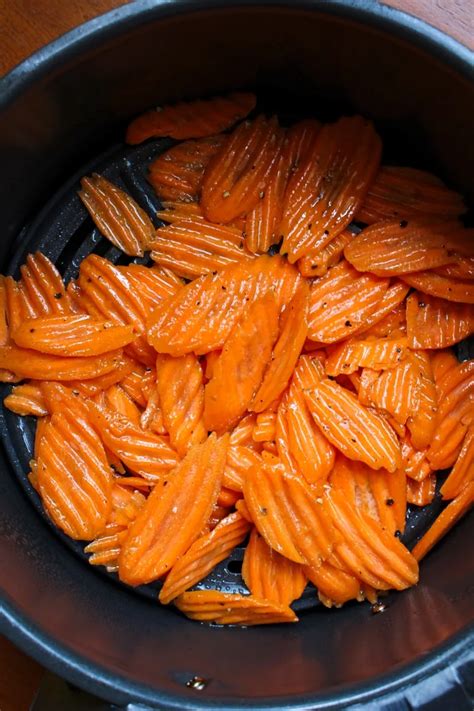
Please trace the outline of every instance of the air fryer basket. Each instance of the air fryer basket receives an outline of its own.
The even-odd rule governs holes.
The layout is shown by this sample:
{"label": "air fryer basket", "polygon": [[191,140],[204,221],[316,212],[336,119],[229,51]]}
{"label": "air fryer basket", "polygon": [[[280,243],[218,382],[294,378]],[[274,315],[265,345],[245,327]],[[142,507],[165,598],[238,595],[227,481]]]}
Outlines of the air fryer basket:
{"label": "air fryer basket", "polygon": [[[79,262],[93,250],[115,261],[129,260],[98,235],[76,195],[79,177],[95,170],[123,185],[152,216],[158,204],[146,180],[146,163],[172,143],[163,139],[132,148],[122,146],[124,120],[151,104],[253,86],[265,111],[278,111],[283,121],[310,114],[326,120],[356,110],[374,119],[384,140],[384,161],[431,169],[472,197],[468,152],[474,99],[469,52],[417,22],[386,10],[357,10],[347,4],[299,3],[226,3],[154,3],[140,2],[92,22],[46,49],[6,78],[0,129],[2,191],[0,256],[2,271],[14,272],[29,251],[40,249],[54,261],[67,280],[76,274]],[[308,589],[296,607],[302,616],[298,626],[241,630],[203,627],[157,605],[155,588],[148,586],[132,592],[86,564],[82,548],[45,523],[42,508],[25,475],[32,448],[33,423],[4,411],[0,423],[5,452],[0,459],[0,551],[4,564],[0,573],[0,624],[11,638],[60,674],[119,704],[135,700],[163,708],[230,707],[346,708],[348,704],[372,700],[383,693],[386,705],[399,698],[418,709],[436,699],[437,708],[470,708],[470,686],[474,685],[472,654],[474,598],[474,565],[467,552],[474,517],[464,520],[422,565],[421,584],[408,592],[390,595],[383,615],[372,615],[367,603],[330,611],[316,605],[315,589]],[[240,591],[239,562],[243,554],[238,550],[203,583],[230,591]],[[428,512],[410,512],[406,541],[413,542],[441,506],[438,500]],[[202,692],[185,686],[194,675],[209,681]],[[450,106],[440,121],[439,106]],[[429,49],[437,49],[438,59],[431,58]],[[464,344],[459,357],[469,356]]]}

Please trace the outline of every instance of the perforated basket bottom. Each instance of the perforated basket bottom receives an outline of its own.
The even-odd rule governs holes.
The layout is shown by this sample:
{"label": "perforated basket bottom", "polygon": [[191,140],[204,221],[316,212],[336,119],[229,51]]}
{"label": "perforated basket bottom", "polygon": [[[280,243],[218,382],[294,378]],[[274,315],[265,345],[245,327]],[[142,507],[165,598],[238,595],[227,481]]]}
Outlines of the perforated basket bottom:
{"label": "perforated basket bottom", "polygon": [[[161,205],[146,178],[147,167],[154,158],[173,144],[172,140],[156,140],[137,147],[115,146],[81,168],[47,204],[34,221],[25,227],[19,238],[7,272],[15,277],[28,252],[41,251],[53,261],[66,281],[76,277],[80,263],[91,252],[105,257],[116,264],[147,263],[147,259],[131,259],[112,246],[99,233],[77,195],[80,178],[93,172],[100,173],[130,193],[152,218],[157,226],[161,223],[154,216]],[[29,462],[33,455],[35,418],[19,417],[1,407],[0,435],[17,478],[31,503],[66,546],[90,568],[81,543],[72,540],[61,533],[51,522],[44,512],[40,499],[28,480]],[[246,592],[240,573],[244,549],[241,545],[205,579],[197,585],[196,589],[216,588],[224,592],[235,593]],[[443,507],[438,494],[433,503],[421,510],[409,505],[406,530],[402,540],[411,547]],[[298,611],[310,609],[320,604],[313,586],[309,584],[302,597],[291,606]],[[136,594],[156,598],[160,583],[135,588]],[[460,361],[470,357],[469,346],[466,342],[457,350]],[[116,575],[109,573],[103,568],[94,568],[117,584],[121,585]],[[11,387],[2,383],[0,390],[2,402]]]}

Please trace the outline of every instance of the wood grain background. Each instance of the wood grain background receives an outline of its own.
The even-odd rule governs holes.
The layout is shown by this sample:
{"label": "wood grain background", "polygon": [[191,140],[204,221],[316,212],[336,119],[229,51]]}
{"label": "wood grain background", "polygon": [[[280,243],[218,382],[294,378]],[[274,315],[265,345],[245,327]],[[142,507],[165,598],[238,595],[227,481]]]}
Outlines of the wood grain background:
{"label": "wood grain background", "polygon": [[[109,10],[125,4],[124,0],[0,0],[0,77],[37,49],[78,25]],[[43,673],[41,666],[24,655],[5,639],[0,637],[0,711],[27,711],[34,697]],[[474,50],[474,3],[470,0],[396,0],[390,0],[387,4],[405,11],[422,19],[455,38]]]}

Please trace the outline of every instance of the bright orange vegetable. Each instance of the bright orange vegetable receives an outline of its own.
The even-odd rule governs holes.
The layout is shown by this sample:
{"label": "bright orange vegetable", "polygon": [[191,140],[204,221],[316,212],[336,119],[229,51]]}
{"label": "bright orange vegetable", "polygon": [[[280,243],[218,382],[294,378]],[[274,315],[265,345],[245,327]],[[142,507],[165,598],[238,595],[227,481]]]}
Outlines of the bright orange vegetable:
{"label": "bright orange vegetable", "polygon": [[289,261],[293,263],[305,255],[315,255],[348,226],[354,214],[359,207],[377,171],[380,158],[381,142],[371,123],[357,116],[349,118],[345,117],[334,124],[328,124],[322,127],[308,154],[292,177],[288,185],[280,231],[283,236],[282,254],[288,254]]}
{"label": "bright orange vegetable", "polygon": [[245,551],[242,569],[242,576],[245,583],[255,597],[271,601],[283,605],[289,605],[301,596],[307,584],[307,577],[302,566],[282,556],[271,548],[254,528]]}
{"label": "bright orange vegetable", "polygon": [[474,480],[474,428],[472,425],[467,432],[457,459],[449,475],[443,484],[440,490],[443,499],[453,499],[460,493],[464,486]]}
{"label": "bright orange vegetable", "polygon": [[270,465],[264,464],[260,469],[254,468],[248,474],[244,483],[244,498],[251,516],[259,532],[271,548],[292,561],[316,567],[324,560],[328,559],[338,538],[323,500],[310,486],[306,484],[302,478],[287,472],[281,464]]}
{"label": "bright orange vegetable", "polygon": [[148,341],[160,353],[168,353],[174,356],[179,356],[191,352],[201,355],[221,348],[250,302],[265,295],[269,290],[274,294],[280,309],[291,300],[300,281],[297,270],[279,256],[270,257],[265,255],[244,264],[240,263],[226,267],[216,274],[210,274],[195,280],[183,288],[173,297],[166,300],[154,312],[148,323]]}
{"label": "bright orange vegetable", "polygon": [[84,314],[59,316],[47,316],[25,321],[12,332],[12,338],[18,346],[49,354],[63,356],[98,356],[121,348],[132,342],[135,337],[132,326],[119,326],[109,321],[98,321]]}
{"label": "bright orange vegetable", "polygon": [[463,516],[468,512],[474,502],[474,482],[469,482],[440,514],[428,530],[415,546],[412,552],[414,557],[419,561],[434,547],[459,520]]}
{"label": "bright orange vegetable", "polygon": [[289,607],[248,595],[228,594],[213,590],[201,590],[184,593],[177,598],[175,602],[176,607],[192,620],[212,622],[219,624],[243,625],[248,626],[259,624],[270,624],[299,621],[294,612]]}
{"label": "bright orange vegetable", "polygon": [[358,271],[367,271],[380,276],[404,275],[457,262],[457,249],[462,254],[469,253],[469,240],[473,239],[469,231],[464,229],[456,222],[425,220],[412,220],[408,221],[391,221],[379,223],[364,229],[345,247],[344,256]]}
{"label": "bright orange vegetable", "polygon": [[234,92],[226,96],[203,100],[188,101],[153,109],[141,115],[132,121],[127,130],[126,141],[131,144],[137,144],[151,137],[162,137],[167,136],[180,140],[185,139],[207,137],[225,130],[241,119],[246,117],[255,107],[256,99],[255,94]]}
{"label": "bright orange vegetable", "polygon": [[388,280],[367,274],[358,273],[347,261],[342,261],[327,272],[325,276],[313,282],[311,287],[309,307],[308,330],[308,337],[312,340],[324,343],[332,343],[345,339],[359,330],[361,326],[366,324],[367,320],[381,305],[389,284]]}
{"label": "bright orange vegetable", "polygon": [[328,440],[348,458],[364,462],[375,469],[384,468],[391,472],[401,467],[401,456],[399,444],[395,434],[380,415],[360,404],[355,395],[329,379],[324,379],[311,389],[305,391],[306,401],[313,418]]}
{"label": "bright orange vegetable", "polygon": [[411,348],[446,348],[470,336],[474,331],[474,308],[468,304],[456,303],[414,291],[407,299],[406,311],[407,323],[407,334]]}
{"label": "bright orange vegetable", "polygon": [[362,205],[356,215],[356,220],[370,224],[385,220],[396,219],[400,220],[414,216],[426,215],[430,216],[455,217],[464,213],[466,209],[461,196],[453,191],[449,190],[438,178],[427,172],[408,167],[388,166],[382,166],[370,188]]}
{"label": "bright orange vegetable", "polygon": [[306,282],[301,282],[297,288],[295,295],[286,307],[280,318],[280,333],[273,350],[270,363],[265,373],[263,381],[253,398],[250,409],[256,412],[263,412],[276,399],[281,395],[287,385],[299,356],[307,335],[307,316],[309,289]]}
{"label": "bright orange vegetable", "polygon": [[243,236],[239,230],[230,226],[218,225],[208,222],[202,218],[189,218],[160,228],[156,232],[151,247],[153,260],[159,264],[171,269],[180,276],[190,279],[221,269],[230,264],[249,260],[253,258],[244,248]]}
{"label": "bright orange vegetable", "polygon": [[348,375],[356,371],[359,367],[370,368],[374,370],[382,370],[390,368],[395,368],[407,357],[407,338],[395,338],[379,339],[373,338],[361,340],[355,339],[346,340],[341,344],[327,349],[328,355],[325,365],[326,373],[332,377],[343,373]]}
{"label": "bright orange vegetable", "polygon": [[159,482],[155,487],[133,523],[123,544],[119,559],[119,578],[131,585],[139,585],[162,577],[189,548],[198,537],[209,518],[219,492],[226,456],[228,437],[217,439],[215,435],[211,435],[206,442],[192,447],[186,456],[169,477]]}
{"label": "bright orange vegetable", "polygon": [[38,484],[43,503],[49,515],[57,526],[73,539],[90,540],[96,537],[105,526],[111,507],[111,496],[112,476],[101,440],[79,410],[63,405],[61,412],[56,412],[43,428],[36,452]]}
{"label": "bright orange vegetable", "polygon": [[256,120],[241,123],[234,131],[212,159],[205,170],[201,194],[201,204],[205,217],[212,222],[227,223],[253,209],[264,197],[270,178],[273,165],[276,161],[283,139],[283,133],[275,117],[268,120],[261,114]]}
{"label": "bright orange vegetable", "polygon": [[[194,140],[188,140],[174,146],[163,153],[150,164],[148,179],[161,201],[181,201],[188,203],[198,199],[201,187],[205,169],[212,158],[225,142],[226,138],[223,134]],[[160,214],[160,219],[164,219]]]}
{"label": "bright orange vegetable", "polygon": [[207,437],[207,431],[205,427],[203,418],[204,408],[204,389],[202,368],[196,357],[192,353],[178,358],[173,358],[169,356],[158,356],[157,367],[157,389],[164,425],[170,436],[170,442],[180,456],[184,456],[188,449],[195,444],[202,443]]}
{"label": "bright orange vegetable", "polygon": [[187,590],[209,574],[214,567],[228,556],[246,537],[251,527],[248,521],[236,512],[221,520],[213,530],[197,539],[186,552],[174,565],[169,573],[159,594],[159,598],[162,603],[167,604]]}
{"label": "bright orange vegetable", "polygon": [[116,247],[131,256],[143,256],[144,252],[150,249],[150,244],[154,237],[154,228],[150,218],[132,197],[102,176],[95,174],[90,178],[84,177],[81,181],[81,189],[78,194],[100,232]]}
{"label": "bright orange vegetable", "polygon": [[[205,387],[204,406],[204,421],[208,430],[225,431],[232,428],[249,407],[255,393],[261,385],[264,373],[271,359],[272,349],[278,335],[278,307],[273,295],[269,293],[250,304],[225,343],[221,354],[214,368],[213,376]],[[233,384],[232,391],[228,387],[229,380]]]}

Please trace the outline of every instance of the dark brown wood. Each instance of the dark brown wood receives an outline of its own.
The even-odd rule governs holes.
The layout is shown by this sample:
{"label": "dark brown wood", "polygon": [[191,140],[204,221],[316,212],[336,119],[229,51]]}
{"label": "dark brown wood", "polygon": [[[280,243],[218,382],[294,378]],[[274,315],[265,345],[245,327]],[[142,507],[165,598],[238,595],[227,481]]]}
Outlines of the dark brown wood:
{"label": "dark brown wood", "polygon": [[[0,0],[0,75],[4,74],[37,49],[78,25],[109,10],[125,4],[124,0]],[[43,672],[42,668],[0,636],[0,711],[22,711],[28,709],[34,696]],[[474,50],[474,15],[471,0],[422,0],[390,0],[387,4],[421,18],[455,38]]]}

